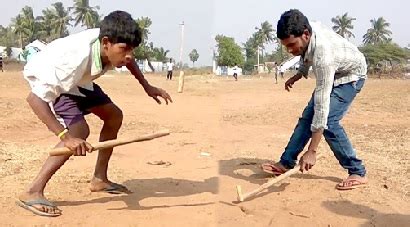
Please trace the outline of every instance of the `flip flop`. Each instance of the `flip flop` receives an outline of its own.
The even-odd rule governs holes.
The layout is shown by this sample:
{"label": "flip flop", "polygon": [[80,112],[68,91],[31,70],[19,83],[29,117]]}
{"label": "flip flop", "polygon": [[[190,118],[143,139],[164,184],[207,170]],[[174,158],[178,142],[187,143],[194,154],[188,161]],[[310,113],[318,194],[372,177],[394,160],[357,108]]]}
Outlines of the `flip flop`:
{"label": "flip flop", "polygon": [[128,188],[123,185],[116,183],[111,183],[109,187],[103,189],[98,191],[91,191],[94,192],[105,192],[111,194],[130,194],[133,192],[128,189]]}
{"label": "flip flop", "polygon": [[60,209],[60,213],[49,213],[40,210],[33,206],[35,205],[39,205],[51,207],[56,208],[59,210],[56,205],[53,204],[49,201],[45,199],[41,198],[42,199],[38,199],[27,201],[23,201],[19,199],[16,201],[16,205],[17,205],[35,214],[40,216],[51,217],[57,217],[61,215],[61,211]]}
{"label": "flip flop", "polygon": [[272,162],[268,162],[261,165],[262,170],[267,173],[277,176],[278,176],[288,171],[286,170],[284,170],[276,166],[276,163]]}
{"label": "flip flop", "polygon": [[[352,178],[347,178],[340,183],[336,185],[336,189],[341,190],[350,190],[365,186],[366,186],[367,182],[367,180],[366,179]],[[343,185],[347,183],[350,183],[350,186],[345,186]]]}

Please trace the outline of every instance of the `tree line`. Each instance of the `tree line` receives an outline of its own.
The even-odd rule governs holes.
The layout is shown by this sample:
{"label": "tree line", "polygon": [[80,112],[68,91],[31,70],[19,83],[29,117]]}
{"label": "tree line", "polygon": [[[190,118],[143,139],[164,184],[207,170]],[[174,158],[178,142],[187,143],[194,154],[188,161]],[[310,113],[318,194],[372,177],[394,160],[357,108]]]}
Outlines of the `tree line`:
{"label": "tree line", "polygon": [[[56,2],[46,9],[42,10],[42,14],[38,16],[34,16],[32,7],[26,6],[22,8],[19,14],[11,19],[10,25],[6,27],[0,26],[0,46],[5,46],[7,54],[9,57],[11,52],[11,47],[23,47],[37,39],[42,41],[48,43],[58,38],[62,38],[69,35],[68,27],[74,27],[79,26],[87,28],[97,28],[103,17],[99,12],[100,6],[91,6],[89,0],[73,0],[73,5],[66,8],[62,2]],[[163,47],[158,47],[154,46],[153,42],[149,42],[149,29],[152,24],[152,20],[148,17],[141,17],[135,20],[142,32],[142,44],[133,51],[136,59],[141,60],[146,59],[164,62],[169,61],[168,53],[171,52]],[[194,63],[198,60],[199,54],[195,48],[190,55],[190,60]]]}
{"label": "tree line", "polygon": [[[245,71],[250,72],[254,70],[254,66],[258,63],[258,57],[260,63],[269,62],[275,62],[279,64],[289,58],[290,56],[280,42],[276,37],[276,32],[272,25],[268,21],[264,21],[259,27],[255,27],[255,32],[248,38],[246,42],[241,45],[237,44],[233,38],[222,35],[216,36],[216,40],[218,49],[216,59],[219,65],[233,66],[235,64],[241,65]],[[401,47],[392,41],[391,35],[390,24],[382,17],[370,20],[371,26],[362,37],[363,39],[362,44],[359,48],[365,55],[371,71],[380,71],[390,69],[390,72],[395,66],[403,68],[405,61],[410,58],[410,45],[404,48]],[[332,29],[341,36],[348,39],[355,36],[352,31],[354,27],[353,22],[357,19],[345,14],[331,18],[333,24]],[[267,44],[276,44],[276,49],[270,53],[266,53],[265,48]],[[237,51],[240,49],[244,51]]]}

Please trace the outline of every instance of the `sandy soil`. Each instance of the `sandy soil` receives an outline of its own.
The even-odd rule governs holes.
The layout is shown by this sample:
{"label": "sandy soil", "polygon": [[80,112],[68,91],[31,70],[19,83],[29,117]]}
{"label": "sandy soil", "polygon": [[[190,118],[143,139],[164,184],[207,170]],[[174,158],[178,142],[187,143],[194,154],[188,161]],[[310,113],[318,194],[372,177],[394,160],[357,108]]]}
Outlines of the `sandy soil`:
{"label": "sandy soil", "polygon": [[[300,81],[289,94],[283,89],[284,81],[274,84],[272,78],[242,78],[237,82],[230,79],[199,76],[187,77],[184,94],[177,93],[177,81],[166,81],[164,76],[148,75],[148,81],[169,91],[175,102],[171,105],[158,105],[151,99],[147,97],[136,81],[127,75],[114,75],[102,77],[96,81],[125,112],[124,123],[120,133],[121,138],[148,133],[165,128],[170,129],[172,135],[147,142],[131,144],[116,148],[110,165],[109,174],[111,180],[124,184],[135,193],[128,195],[113,195],[101,193],[91,193],[88,189],[94,166],[96,153],[83,157],[72,157],[51,180],[46,190],[46,196],[63,210],[63,215],[57,218],[39,217],[15,205],[15,198],[30,183],[57,140],[36,117],[24,100],[29,90],[20,72],[0,73],[2,80],[0,87],[0,195],[0,226],[221,226],[410,226],[410,159],[410,80],[369,80],[351,108],[343,123],[359,155],[363,159],[368,170],[369,183],[367,187],[351,191],[340,192],[334,189],[335,184],[346,177],[346,172],[341,168],[326,144],[322,142],[319,150],[324,156],[309,173],[295,175],[272,187],[255,198],[240,204],[236,203],[236,185],[241,185],[244,191],[250,191],[270,179],[259,170],[259,164],[270,159],[278,159],[292,132],[297,120],[310,97],[314,84],[314,79]],[[87,116],[91,131],[90,142],[97,141],[101,123],[95,116]],[[161,160],[172,165],[151,165],[147,163]]]}

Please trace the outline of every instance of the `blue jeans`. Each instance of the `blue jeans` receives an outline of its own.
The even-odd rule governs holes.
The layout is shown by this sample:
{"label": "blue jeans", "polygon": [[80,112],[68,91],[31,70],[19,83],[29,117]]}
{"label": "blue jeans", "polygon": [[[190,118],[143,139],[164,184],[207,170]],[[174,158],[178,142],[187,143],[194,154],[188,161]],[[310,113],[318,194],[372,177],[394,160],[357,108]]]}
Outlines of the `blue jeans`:
{"label": "blue jeans", "polygon": [[[348,170],[349,175],[356,174],[361,176],[365,176],[366,172],[365,168],[361,160],[356,157],[356,153],[343,128],[340,124],[340,121],[347,112],[348,109],[355,97],[363,87],[365,80],[363,79],[358,80],[358,81],[340,85],[332,89],[330,96],[330,106],[327,127],[323,134],[332,151],[342,167]],[[296,164],[297,157],[302,152],[312,135],[311,126],[314,113],[314,99],[313,95],[307,106],[304,110],[285,150],[281,157],[280,163],[287,168],[293,168]]]}

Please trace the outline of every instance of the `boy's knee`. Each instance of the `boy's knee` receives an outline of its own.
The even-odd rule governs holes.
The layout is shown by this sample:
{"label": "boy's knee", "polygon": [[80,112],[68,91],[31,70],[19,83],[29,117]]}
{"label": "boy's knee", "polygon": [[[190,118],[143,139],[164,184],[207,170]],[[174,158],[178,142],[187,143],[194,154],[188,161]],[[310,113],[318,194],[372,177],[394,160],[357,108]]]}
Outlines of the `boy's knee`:
{"label": "boy's knee", "polygon": [[122,124],[123,118],[123,114],[122,110],[117,107],[113,108],[105,119],[103,119],[105,125],[107,125],[113,128],[117,128],[119,129]]}

